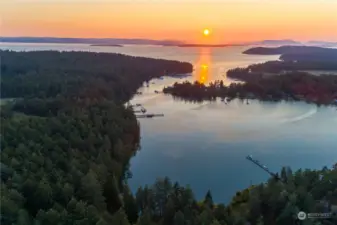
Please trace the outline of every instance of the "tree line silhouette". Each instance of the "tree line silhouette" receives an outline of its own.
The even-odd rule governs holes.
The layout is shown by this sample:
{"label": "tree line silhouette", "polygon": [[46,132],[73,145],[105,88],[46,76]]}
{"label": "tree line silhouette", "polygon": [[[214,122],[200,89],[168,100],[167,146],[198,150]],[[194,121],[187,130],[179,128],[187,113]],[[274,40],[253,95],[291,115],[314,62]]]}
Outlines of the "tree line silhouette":
{"label": "tree line silhouette", "polygon": [[291,65],[298,65],[291,62],[270,61],[265,63],[252,65],[245,68],[237,68],[227,71],[227,77],[244,82],[233,83],[228,86],[224,86],[221,80],[212,82],[208,85],[202,84],[198,82],[190,83],[191,82],[176,83],[172,86],[163,88],[163,92],[183,99],[195,101],[214,100],[218,97],[223,98],[259,99],[265,101],[276,101],[285,100],[294,101],[303,100],[320,105],[325,105],[334,104],[337,97],[337,75],[330,74],[317,76],[306,72],[297,71],[292,68],[299,68]]}

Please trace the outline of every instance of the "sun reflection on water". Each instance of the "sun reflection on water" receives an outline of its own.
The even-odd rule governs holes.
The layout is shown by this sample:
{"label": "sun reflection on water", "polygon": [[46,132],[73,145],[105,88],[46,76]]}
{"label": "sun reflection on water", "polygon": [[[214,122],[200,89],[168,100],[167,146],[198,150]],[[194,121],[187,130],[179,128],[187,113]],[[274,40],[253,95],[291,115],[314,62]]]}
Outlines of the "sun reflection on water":
{"label": "sun reflection on water", "polygon": [[217,50],[214,49],[210,47],[204,47],[199,49],[199,52],[198,57],[195,63],[194,64],[195,69],[194,74],[194,80],[206,85],[217,80],[222,80],[225,86],[229,86],[232,83],[243,83],[240,81],[231,79],[227,77],[226,73],[228,68],[235,68],[235,65],[229,67],[226,61],[222,63],[223,65],[219,64],[216,60],[216,58],[213,59],[213,55]]}
{"label": "sun reflection on water", "polygon": [[197,81],[201,83],[209,83],[211,80],[211,75],[209,71],[211,66],[211,52],[210,48],[201,48],[200,51],[198,60],[196,64],[195,79]]}

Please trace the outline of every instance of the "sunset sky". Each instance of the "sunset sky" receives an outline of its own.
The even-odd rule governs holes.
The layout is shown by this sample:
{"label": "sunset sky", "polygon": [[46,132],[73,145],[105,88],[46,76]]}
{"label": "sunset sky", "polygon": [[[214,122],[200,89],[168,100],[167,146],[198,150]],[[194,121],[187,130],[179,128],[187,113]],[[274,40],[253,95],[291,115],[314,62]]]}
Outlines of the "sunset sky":
{"label": "sunset sky", "polygon": [[[251,41],[266,39],[322,40],[337,41],[337,0],[109,0],[0,0],[1,25],[0,30],[0,36],[32,36],[65,37],[110,38],[138,38],[161,39],[172,39],[190,42],[221,43]],[[207,38],[201,34],[204,28],[210,29],[210,34]]]}

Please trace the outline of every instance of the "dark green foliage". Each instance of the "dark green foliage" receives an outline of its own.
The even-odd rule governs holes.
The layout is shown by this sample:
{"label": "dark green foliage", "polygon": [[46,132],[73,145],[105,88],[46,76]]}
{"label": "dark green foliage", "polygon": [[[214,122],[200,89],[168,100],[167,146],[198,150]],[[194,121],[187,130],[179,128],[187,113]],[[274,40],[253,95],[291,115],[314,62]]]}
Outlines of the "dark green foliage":
{"label": "dark green foliage", "polygon": [[[139,146],[139,125],[131,109],[122,104],[132,96],[143,81],[162,75],[161,71],[178,72],[190,72],[190,65],[177,62],[131,57],[111,54],[42,52],[20,53],[2,51],[2,63],[1,68],[3,73],[1,95],[9,97],[20,97],[14,102],[1,106],[1,224],[8,225],[157,225],[220,225],[273,224],[277,225],[294,224],[298,211],[317,212],[330,209],[332,205],[337,205],[337,163],[333,169],[325,168],[319,171],[301,170],[292,173],[288,167],[281,170],[281,180],[270,179],[267,183],[239,192],[228,206],[214,203],[211,192],[207,192],[204,200],[198,203],[191,189],[172,182],[168,178],[158,179],[153,186],[140,187],[134,197],[127,185],[129,161]],[[321,224],[337,224],[336,218],[323,220]],[[219,87],[225,87],[220,82]],[[327,208],[325,202],[329,203]]]}
{"label": "dark green foliage", "polygon": [[175,213],[173,221],[173,225],[184,225],[185,221],[185,219],[184,214],[180,211],[179,211]]}
{"label": "dark green foliage", "polygon": [[[324,210],[317,201],[325,199],[331,205],[337,205],[337,170],[324,168],[323,170],[314,171],[308,170],[302,171],[298,171],[294,174],[287,168],[283,168],[281,173],[286,181],[276,180],[272,178],[265,184],[257,186],[253,186],[236,194],[232,201],[227,207],[222,204],[212,204],[212,199],[210,191],[206,194],[206,196],[202,203],[197,203],[191,191],[188,187],[182,187],[178,184],[171,185],[168,179],[160,179],[151,187],[140,188],[137,192],[136,197],[140,211],[145,212],[139,217],[142,219],[150,217],[152,222],[159,224],[194,224],[198,225],[209,224],[224,224],[245,225],[248,221],[251,224],[281,224],[295,224],[298,211],[313,212],[324,212]],[[158,206],[165,205],[162,216],[159,215]],[[336,222],[333,218],[323,220],[325,221]],[[318,177],[324,172],[322,180]],[[319,220],[311,219],[313,224]],[[152,201],[144,201],[144,199],[152,199]],[[324,193],[317,190],[324,189]]]}
{"label": "dark green foliage", "polygon": [[139,225],[155,225],[155,224],[152,220],[152,218],[150,213],[147,209],[145,210],[144,210],[142,214],[139,218],[136,224]]}
{"label": "dark green foliage", "polygon": [[124,103],[130,99],[143,82],[163,75],[167,72],[171,74],[192,72],[192,64],[171,61],[142,58],[113,54],[98,53],[45,51],[41,52],[21,52],[1,51],[1,97],[16,98],[14,102],[9,102],[1,107],[1,186],[1,224],[84,224],[124,224],[135,223],[139,215],[135,200],[125,184],[128,174],[129,160],[138,148],[139,142],[139,126],[131,108],[125,107]]}
{"label": "dark green foliage", "polygon": [[1,98],[38,97],[43,98],[60,97],[80,99],[86,98],[95,99],[108,98],[120,102],[129,100],[143,82],[165,74],[186,73],[192,72],[192,64],[174,61],[135,57],[118,54],[102,53],[76,52],[39,51],[33,52],[24,52],[0,51],[2,61],[1,66],[2,77],[1,82]]}
{"label": "dark green foliage", "polygon": [[208,190],[205,197],[203,204],[208,207],[211,208],[213,208],[213,200],[212,195],[210,190]]}
{"label": "dark green foliage", "polygon": [[127,186],[124,189],[123,195],[124,207],[125,211],[130,223],[133,224],[137,222],[138,216],[138,208],[136,202],[136,200]]}
{"label": "dark green foliage", "polygon": [[127,216],[123,210],[121,209],[119,210],[113,215],[111,219],[110,224],[117,225],[129,225],[129,222]]}

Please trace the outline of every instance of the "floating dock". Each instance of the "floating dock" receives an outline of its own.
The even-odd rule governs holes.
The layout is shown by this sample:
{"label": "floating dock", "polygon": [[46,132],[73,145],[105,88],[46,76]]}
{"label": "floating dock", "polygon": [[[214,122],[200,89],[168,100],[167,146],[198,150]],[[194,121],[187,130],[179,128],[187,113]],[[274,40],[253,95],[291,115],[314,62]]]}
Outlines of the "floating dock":
{"label": "floating dock", "polygon": [[133,104],[135,105],[131,105],[131,107],[142,107],[142,105],[140,104]]}
{"label": "floating dock", "polygon": [[149,118],[158,117],[162,117],[165,115],[163,114],[146,114],[142,115],[136,115],[136,118]]}
{"label": "floating dock", "polygon": [[146,113],[147,110],[144,108],[140,109],[142,110],[135,110],[132,112],[137,113]]}
{"label": "floating dock", "polygon": [[130,106],[134,109],[136,107],[140,107],[140,110],[133,110],[135,114],[136,113],[145,113],[148,111],[140,104],[135,104],[137,105],[132,105]]}

